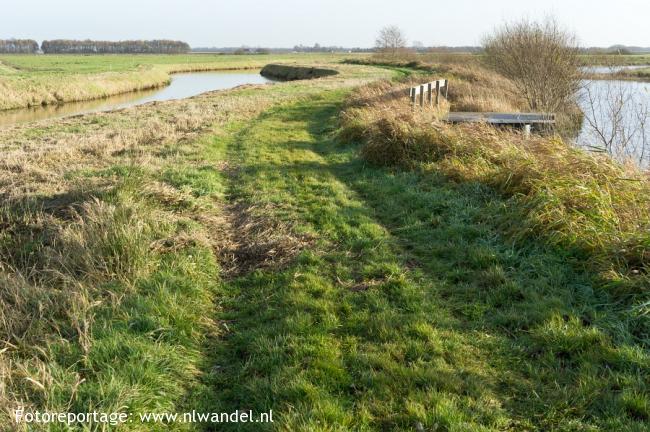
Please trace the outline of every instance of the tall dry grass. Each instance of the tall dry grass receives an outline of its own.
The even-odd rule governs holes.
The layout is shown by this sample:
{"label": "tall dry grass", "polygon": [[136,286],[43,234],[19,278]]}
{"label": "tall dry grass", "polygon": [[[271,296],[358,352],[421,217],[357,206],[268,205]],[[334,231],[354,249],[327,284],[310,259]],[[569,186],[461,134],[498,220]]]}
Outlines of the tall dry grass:
{"label": "tall dry grass", "polygon": [[0,146],[3,150],[0,160],[0,306],[0,407],[0,422],[8,422],[13,410],[20,405],[35,409],[67,412],[74,401],[74,388],[83,387],[83,378],[62,369],[52,356],[64,346],[70,347],[70,354],[82,363],[93,344],[92,328],[98,308],[120,309],[121,300],[138,280],[147,279],[158,259],[157,242],[173,235],[173,227],[180,216],[174,211],[182,192],[168,186],[162,194],[153,174],[168,166],[186,164],[193,153],[192,143],[202,132],[235,118],[250,118],[277,101],[271,95],[245,94],[217,93],[183,101],[153,104],[112,113],[102,113],[79,118],[50,121],[38,126],[23,125],[0,131]]}
{"label": "tall dry grass", "polygon": [[[429,74],[436,79],[445,78],[451,81],[449,93],[450,111],[487,112],[530,112],[532,108],[513,82],[499,74],[485,67],[481,57],[474,55],[442,54],[432,53],[418,55],[415,59],[405,60],[396,60],[376,58],[350,59],[345,62],[352,64],[370,64],[405,69],[423,74]],[[561,111],[556,113],[556,130],[564,136],[575,136],[579,130],[583,117],[577,103],[564,105]],[[422,81],[424,77],[420,76],[417,80]]]}
{"label": "tall dry grass", "polygon": [[[410,108],[406,97],[380,97],[378,93],[388,94],[404,85],[385,82],[380,85],[366,86],[349,100],[341,115],[341,137],[361,141],[360,155],[374,164],[437,171],[457,181],[476,182],[488,185],[499,191],[513,203],[504,225],[512,237],[521,241],[532,238],[541,238],[575,257],[581,266],[594,272],[597,281],[611,297],[613,302],[621,302],[629,307],[630,318],[637,323],[637,336],[647,344],[650,327],[650,176],[634,166],[622,165],[604,156],[592,154],[570,146],[558,136],[536,136],[530,139],[515,131],[495,128],[483,124],[454,126],[437,121],[437,113],[429,112],[430,119],[423,121],[424,113]],[[481,105],[492,107],[502,102],[482,85],[489,80],[496,86],[505,86],[505,81],[480,71],[472,72],[457,68],[456,73],[465,77],[463,84],[452,81],[453,95],[450,102],[452,107],[464,106],[468,98],[481,95]],[[516,106],[519,100],[504,102]]]}

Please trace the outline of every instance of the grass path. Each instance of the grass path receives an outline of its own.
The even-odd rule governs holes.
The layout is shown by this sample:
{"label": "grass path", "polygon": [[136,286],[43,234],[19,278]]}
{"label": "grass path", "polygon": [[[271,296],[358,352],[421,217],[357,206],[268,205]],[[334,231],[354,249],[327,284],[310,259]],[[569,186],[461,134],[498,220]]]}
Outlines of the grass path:
{"label": "grass path", "polygon": [[[502,200],[488,189],[474,184],[454,185],[434,173],[396,172],[364,166],[352,145],[339,144],[333,139],[342,92],[331,91],[305,101],[272,109],[251,123],[234,125],[227,136],[216,136],[207,148],[207,158],[227,159],[238,171],[227,183],[225,199],[231,203],[254,204],[257,215],[286,223],[294,232],[314,239],[286,269],[258,270],[225,281],[217,294],[217,322],[224,328],[221,338],[205,349],[212,366],[206,386],[213,389],[202,403],[210,410],[252,409],[261,412],[273,408],[275,423],[266,428],[284,430],[416,430],[420,422],[426,430],[474,431],[489,430],[646,430],[647,355],[629,344],[608,326],[611,316],[591,288],[588,277],[575,272],[560,253],[529,242],[525,247],[508,242],[502,234],[505,209]],[[234,430],[260,430],[260,424],[239,425]]]}

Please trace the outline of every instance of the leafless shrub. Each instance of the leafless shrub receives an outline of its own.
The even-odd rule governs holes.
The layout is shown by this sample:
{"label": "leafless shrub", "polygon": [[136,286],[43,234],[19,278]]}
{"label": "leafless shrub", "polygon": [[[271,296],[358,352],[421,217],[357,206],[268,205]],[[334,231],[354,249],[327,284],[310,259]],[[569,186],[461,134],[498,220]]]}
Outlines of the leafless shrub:
{"label": "leafless shrub", "polygon": [[530,109],[552,112],[562,112],[574,103],[576,93],[580,87],[582,77],[578,54],[578,44],[574,35],[560,27],[554,19],[549,18],[540,23],[525,20],[518,22],[505,24],[485,39],[483,43],[486,60],[490,66],[514,83],[518,92],[527,100]]}

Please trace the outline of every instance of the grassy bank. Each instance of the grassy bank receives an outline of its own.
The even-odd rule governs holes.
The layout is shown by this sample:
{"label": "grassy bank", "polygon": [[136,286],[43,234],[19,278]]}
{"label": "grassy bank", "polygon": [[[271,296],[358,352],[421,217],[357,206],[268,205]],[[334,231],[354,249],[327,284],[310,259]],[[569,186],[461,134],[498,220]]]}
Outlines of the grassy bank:
{"label": "grassy bank", "polygon": [[[520,136],[488,129],[429,127],[441,112],[405,110],[404,84],[385,80],[400,70],[353,65],[330,65],[341,74],[312,81],[253,86],[174,101],[0,130],[0,219],[0,280],[9,288],[0,292],[3,346],[0,350],[2,426],[15,405],[60,411],[196,411],[273,410],[274,424],[222,424],[218,430],[257,430],[644,431],[650,416],[647,325],[643,286],[624,285],[648,276],[642,266],[626,274],[582,246],[593,238],[590,216],[601,221],[602,202],[583,201],[596,191],[612,193],[613,188],[587,189],[614,170],[552,141],[532,140],[530,149],[522,148]],[[451,104],[519,104],[475,83],[509,84],[465,65],[467,78],[452,85]],[[203,430],[202,425],[154,425],[135,422],[116,430]],[[630,296],[602,283],[602,266],[607,264]],[[350,88],[374,82],[350,97]],[[571,245],[566,239],[569,231],[581,242]],[[640,189],[637,203],[649,195]]]}
{"label": "grassy bank", "polygon": [[0,55],[0,110],[96,99],[133,91],[158,87],[168,84],[171,73],[217,70],[260,69],[269,62],[292,63],[313,63],[336,62],[344,58],[341,54],[294,54],[267,56],[263,55],[227,55],[205,54],[181,55],[103,55],[92,56],[72,55]]}
{"label": "grassy bank", "polygon": [[[222,330],[215,322],[215,308],[222,266],[227,265],[234,240],[228,240],[225,191],[228,166],[211,148],[214,138],[228,133],[228,124],[252,119],[270,106],[332,89],[354,86],[386,74],[380,70],[343,68],[345,76],[317,84],[281,84],[267,87],[250,86],[233,92],[217,92],[189,99],[70,119],[41,122],[38,127],[24,125],[1,130],[0,193],[3,202],[0,214],[0,278],[2,282],[0,332],[3,343],[0,353],[2,428],[13,431],[12,410],[22,405],[28,410],[134,412],[190,410],[200,405],[200,400],[215,391],[205,388],[201,378],[211,370],[208,352],[212,339]],[[121,430],[159,430],[155,425],[131,425]]]}
{"label": "grassy bank", "polygon": [[647,348],[649,328],[647,304],[650,298],[648,270],[650,265],[650,182],[647,174],[632,166],[623,166],[603,156],[596,156],[570,146],[557,137],[538,137],[528,140],[518,133],[477,125],[454,127],[437,122],[436,111],[411,111],[401,100],[390,97],[394,90],[402,88],[404,84],[382,83],[368,86],[349,102],[343,116],[343,136],[363,142],[360,154],[367,160],[378,165],[408,168],[437,175],[442,174],[455,181],[483,184],[491,187],[508,199],[512,208],[511,217],[502,222],[508,226],[512,239],[522,244],[533,239],[543,238],[549,244],[557,247],[584,269],[594,272],[594,283],[611,297],[609,301],[619,306],[637,343]]}
{"label": "grassy bank", "polygon": [[[650,67],[647,68],[630,70],[624,70],[616,73],[612,76],[616,79],[627,79],[643,81],[650,81]],[[605,76],[600,78],[606,78]]]}
{"label": "grassy bank", "polygon": [[305,67],[293,65],[272,64],[268,64],[259,72],[264,76],[273,79],[288,81],[321,78],[338,74],[336,70],[320,67]]}
{"label": "grassy bank", "polygon": [[[286,267],[237,275],[222,286],[219,318],[227,323],[227,331],[216,345],[213,360],[220,370],[209,381],[218,390],[207,404],[234,409],[242,406],[259,411],[273,407],[279,423],[268,430],[414,430],[420,426],[426,430],[644,430],[648,414],[647,352],[637,343],[624,315],[598,290],[588,272],[579,271],[563,252],[531,238],[524,245],[513,243],[505,221],[513,215],[512,203],[490,188],[474,182],[458,183],[432,171],[396,170],[370,166],[358,157],[356,144],[335,134],[343,93],[338,92],[268,111],[256,120],[237,126],[227,138],[217,140],[215,150],[238,168],[227,194],[235,203],[253,205],[259,215],[291,225],[291,231],[309,240],[308,246]],[[224,430],[260,430],[259,426],[228,426]]]}

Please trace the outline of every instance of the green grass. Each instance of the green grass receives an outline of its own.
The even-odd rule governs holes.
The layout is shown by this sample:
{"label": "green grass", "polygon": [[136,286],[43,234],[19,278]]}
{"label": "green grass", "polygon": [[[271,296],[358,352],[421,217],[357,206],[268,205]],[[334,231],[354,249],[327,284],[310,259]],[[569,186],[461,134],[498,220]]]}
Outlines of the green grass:
{"label": "green grass", "polygon": [[[217,69],[260,68],[269,63],[278,61],[283,62],[313,63],[318,62],[336,62],[349,57],[361,57],[361,55],[321,53],[323,54],[284,54],[262,55],[230,55],[208,54],[168,55],[0,55],[0,76],[4,73],[38,74],[47,75],[93,74],[107,72],[124,72],[135,71],[140,68],[157,66],[171,72],[201,65],[208,65]],[[14,71],[5,71],[11,67]]]}
{"label": "green grass", "polygon": [[[616,430],[645,431],[648,418],[648,353],[635,345],[616,311],[591,284],[590,276],[575,270],[562,253],[532,241],[520,246],[508,240],[499,221],[513,212],[496,192],[478,184],[455,184],[434,173],[398,172],[365,166],[350,143],[338,143],[332,139],[341,93],[273,110],[214,145],[240,165],[241,173],[229,188],[228,197],[273,209],[269,215],[295,224],[294,229],[317,237],[315,244],[299,256],[296,263],[283,271],[258,271],[224,283],[218,296],[220,305],[219,320],[228,323],[228,332],[214,347],[212,360],[220,369],[210,381],[216,392],[204,403],[230,410],[244,407],[261,411],[272,408],[279,427],[286,430],[413,430],[419,421],[429,430]],[[260,430],[242,425],[234,430]]]}
{"label": "green grass", "polygon": [[[132,413],[174,411],[191,406],[194,394],[201,385],[199,378],[205,343],[214,330],[209,318],[214,312],[212,303],[218,282],[218,265],[210,247],[190,241],[179,248],[164,248],[177,236],[197,231],[198,225],[189,221],[161,217],[161,212],[168,211],[162,203],[142,195],[143,174],[130,169],[122,184],[110,192],[92,192],[96,199],[84,205],[80,218],[54,232],[44,229],[40,232],[12,231],[0,236],[0,253],[7,264],[7,251],[16,255],[14,265],[33,266],[36,275],[30,276],[20,297],[27,302],[39,303],[38,324],[25,331],[21,327],[25,322],[4,322],[22,333],[22,338],[7,346],[19,351],[23,369],[15,370],[11,377],[11,390],[20,389],[23,403],[30,410],[65,412],[128,412]],[[39,273],[40,248],[49,242],[51,259],[57,260],[57,251],[62,254],[56,276],[48,276],[47,266]],[[28,430],[68,431],[72,430],[58,423],[46,426],[34,424]],[[123,430],[160,430],[136,423],[121,426]],[[13,421],[1,416],[0,430],[12,430]],[[48,279],[60,278],[55,287],[45,288]],[[7,222],[8,210],[3,207],[2,220]],[[15,309],[25,306],[22,301],[16,301]],[[3,317],[10,319],[15,316],[4,311]],[[16,409],[12,404],[2,410]],[[188,430],[188,425],[174,430]],[[87,174],[103,176],[101,172]]]}
{"label": "green grass", "polygon": [[360,58],[363,54],[348,55],[324,53],[312,54],[242,55],[197,54],[185,55],[0,55],[0,110],[83,101],[97,99],[138,90],[150,89],[168,84],[172,73],[214,70],[260,69],[268,63],[287,63],[318,64],[339,62],[350,56]]}
{"label": "green grass", "polygon": [[600,65],[615,66],[638,65],[646,65],[650,64],[650,54],[632,54],[630,55],[582,55],[581,59],[585,65]]}
{"label": "green grass", "polygon": [[[13,129],[4,145],[13,150],[13,139],[26,139],[37,146],[60,138],[73,140],[40,154],[39,171],[54,161],[54,171],[29,193],[15,194],[0,205],[0,283],[2,290],[0,315],[3,346],[1,354],[0,430],[13,430],[10,411],[23,403],[28,410],[126,412],[182,411],[200,407],[219,412],[219,407],[199,404],[215,392],[201,381],[215,368],[210,359],[221,327],[215,324],[220,278],[215,243],[220,241],[220,214],[228,186],[219,163],[225,158],[212,144],[212,131],[222,137],[239,122],[255,117],[266,106],[364,82],[386,74],[380,70],[342,67],[345,74],[325,81],[288,83],[206,95],[198,100],[170,102],[160,106],[54,122],[43,127],[35,125]],[[85,139],[106,150],[107,159],[92,151],[77,153],[74,146]],[[195,123],[175,122],[176,117],[199,105],[222,107],[213,111],[191,110]],[[129,424],[120,430],[168,430],[162,426]],[[20,180],[27,181],[30,164],[22,158]],[[3,193],[9,192],[9,173],[3,170]],[[146,132],[166,126],[167,132],[158,135]],[[6,163],[17,163],[7,151]],[[130,137],[120,134],[124,129],[135,133]],[[119,145],[128,142],[127,152]],[[62,149],[67,158],[59,159]],[[172,430],[192,428],[187,425]]]}
{"label": "green grass", "polygon": [[[514,242],[508,234],[522,212],[514,203],[480,182],[453,182],[432,163],[420,171],[370,167],[359,157],[357,144],[337,139],[339,111],[348,92],[324,81],[243,90],[238,97],[268,92],[286,101],[252,119],[238,118],[189,140],[158,147],[156,163],[81,170],[69,174],[80,179],[121,179],[110,191],[90,191],[88,213],[48,231],[15,208],[29,227],[0,218],[0,225],[13,228],[0,236],[0,253],[13,252],[11,265],[50,269],[58,253],[66,259],[60,267],[70,292],[50,289],[32,302],[62,309],[35,321],[47,341],[17,350],[34,368],[12,379],[17,382],[50,368],[52,381],[26,392],[35,406],[66,411],[196,411],[273,410],[275,424],[227,424],[207,430],[414,431],[420,422],[427,431],[645,431],[650,417],[648,352],[633,334],[632,322],[567,252],[534,239]],[[300,253],[284,265],[228,276],[220,271],[215,244],[223,234],[221,213],[235,204],[252,206],[256,217],[309,239]],[[84,310],[65,310],[65,298],[80,296],[78,284],[94,289]],[[118,430],[202,430],[201,425],[139,425],[125,424]],[[154,181],[173,188],[175,195],[166,200],[146,189]],[[29,253],[44,244],[49,247],[43,263],[30,263],[41,255]],[[252,240],[234,229],[231,235],[243,242]],[[217,169],[226,160],[232,170]]]}

